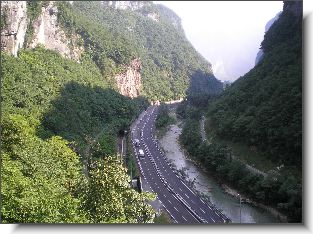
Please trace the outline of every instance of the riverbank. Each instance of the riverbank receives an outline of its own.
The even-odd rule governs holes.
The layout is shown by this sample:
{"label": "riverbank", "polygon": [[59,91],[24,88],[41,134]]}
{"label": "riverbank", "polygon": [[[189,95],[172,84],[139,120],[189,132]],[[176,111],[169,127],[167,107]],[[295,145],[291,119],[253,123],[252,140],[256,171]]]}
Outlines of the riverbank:
{"label": "riverbank", "polygon": [[[236,190],[235,189],[230,187],[223,182],[222,181],[221,186],[225,192],[234,197],[238,197],[239,193],[241,198],[242,202],[250,204],[256,207],[259,207],[266,210],[279,219],[280,221],[285,223],[288,222],[287,216],[280,212],[276,209],[272,207],[256,202],[252,200],[246,196],[241,194]],[[200,121],[200,128],[201,136],[203,141],[207,141],[207,139],[204,124],[205,126],[205,118],[203,115]],[[264,176],[267,176],[267,174],[247,164],[245,164],[246,168],[255,173],[260,174]],[[234,156],[231,158],[235,159]]]}
{"label": "riverbank", "polygon": [[[250,204],[256,207],[259,207],[269,212],[283,223],[287,223],[287,216],[283,214],[274,208],[269,206],[263,205],[265,204],[258,203],[252,200],[244,195],[240,194],[240,198],[243,204],[244,203]],[[230,187],[225,184],[221,184],[222,189],[223,187],[224,192],[234,197],[238,198],[238,196],[239,192],[236,190]]]}
{"label": "riverbank", "polygon": [[[204,168],[188,154],[184,148],[180,146],[179,139],[182,130],[181,121],[177,121],[176,123],[169,126],[165,136],[159,139],[160,145],[163,149],[167,157],[175,166],[178,171],[183,171],[186,175],[186,179],[194,182],[195,188],[199,193],[208,196],[211,202],[221,209],[225,215],[232,219],[233,222],[239,222],[239,201],[236,190],[232,188],[219,178],[214,175]],[[247,223],[277,223],[286,221],[285,216],[273,208],[262,205],[252,201],[244,195],[241,195],[245,202],[242,205],[242,222]]]}

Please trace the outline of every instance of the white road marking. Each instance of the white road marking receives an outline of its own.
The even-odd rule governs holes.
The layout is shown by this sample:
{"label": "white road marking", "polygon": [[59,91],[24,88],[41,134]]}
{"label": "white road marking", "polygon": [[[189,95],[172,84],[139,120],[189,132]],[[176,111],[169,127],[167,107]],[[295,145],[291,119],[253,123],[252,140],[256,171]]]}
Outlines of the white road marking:
{"label": "white road marking", "polygon": [[189,198],[189,196],[185,194],[186,197]]}
{"label": "white road marking", "polygon": [[169,200],[168,199],[169,203],[171,203],[171,204],[173,203]]}
{"label": "white road marking", "polygon": [[200,208],[200,209],[203,213],[207,213],[205,211]]}
{"label": "white road marking", "polygon": [[183,215],[182,217],[186,222],[187,220]]}
{"label": "white road marking", "polygon": [[176,207],[173,208],[177,211],[178,211]]}

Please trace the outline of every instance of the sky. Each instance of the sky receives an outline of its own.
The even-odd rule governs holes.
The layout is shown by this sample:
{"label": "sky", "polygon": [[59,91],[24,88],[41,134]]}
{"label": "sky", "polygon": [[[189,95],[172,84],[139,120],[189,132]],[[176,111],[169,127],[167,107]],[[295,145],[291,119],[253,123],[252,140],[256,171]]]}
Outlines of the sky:
{"label": "sky", "polygon": [[188,39],[199,53],[209,61],[212,65],[214,74],[218,80],[223,80],[234,81],[254,67],[255,63],[255,59],[261,43],[264,37],[265,27],[266,23],[274,17],[279,12],[283,9],[283,1],[152,1],[155,3],[165,5],[171,9],[181,18],[183,28]]}

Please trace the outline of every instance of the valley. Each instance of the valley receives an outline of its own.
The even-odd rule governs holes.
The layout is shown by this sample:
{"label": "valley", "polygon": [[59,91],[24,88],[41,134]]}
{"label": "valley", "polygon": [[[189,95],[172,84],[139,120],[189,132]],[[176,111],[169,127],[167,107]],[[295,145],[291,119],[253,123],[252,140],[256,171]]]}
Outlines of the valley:
{"label": "valley", "polygon": [[[200,54],[186,37],[181,18],[169,7],[149,1],[1,1],[1,218],[1,223],[32,223],[119,224],[124,223],[149,224],[156,223],[226,225],[233,223],[301,223],[303,202],[303,155],[302,24],[302,2],[285,1],[281,12],[267,29],[260,47],[262,54],[251,70],[231,83],[223,82],[215,76],[211,63]],[[210,22],[200,30],[210,30]],[[260,209],[250,204],[254,204],[267,209]],[[239,198],[228,195],[241,194]]]}

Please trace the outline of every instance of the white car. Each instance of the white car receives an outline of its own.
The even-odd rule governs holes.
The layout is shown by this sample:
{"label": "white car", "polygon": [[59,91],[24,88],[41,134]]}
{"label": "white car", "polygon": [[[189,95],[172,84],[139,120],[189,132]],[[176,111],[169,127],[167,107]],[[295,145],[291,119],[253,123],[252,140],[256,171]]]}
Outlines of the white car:
{"label": "white car", "polygon": [[145,156],[144,151],[141,149],[139,149],[139,154],[140,158],[144,158]]}

